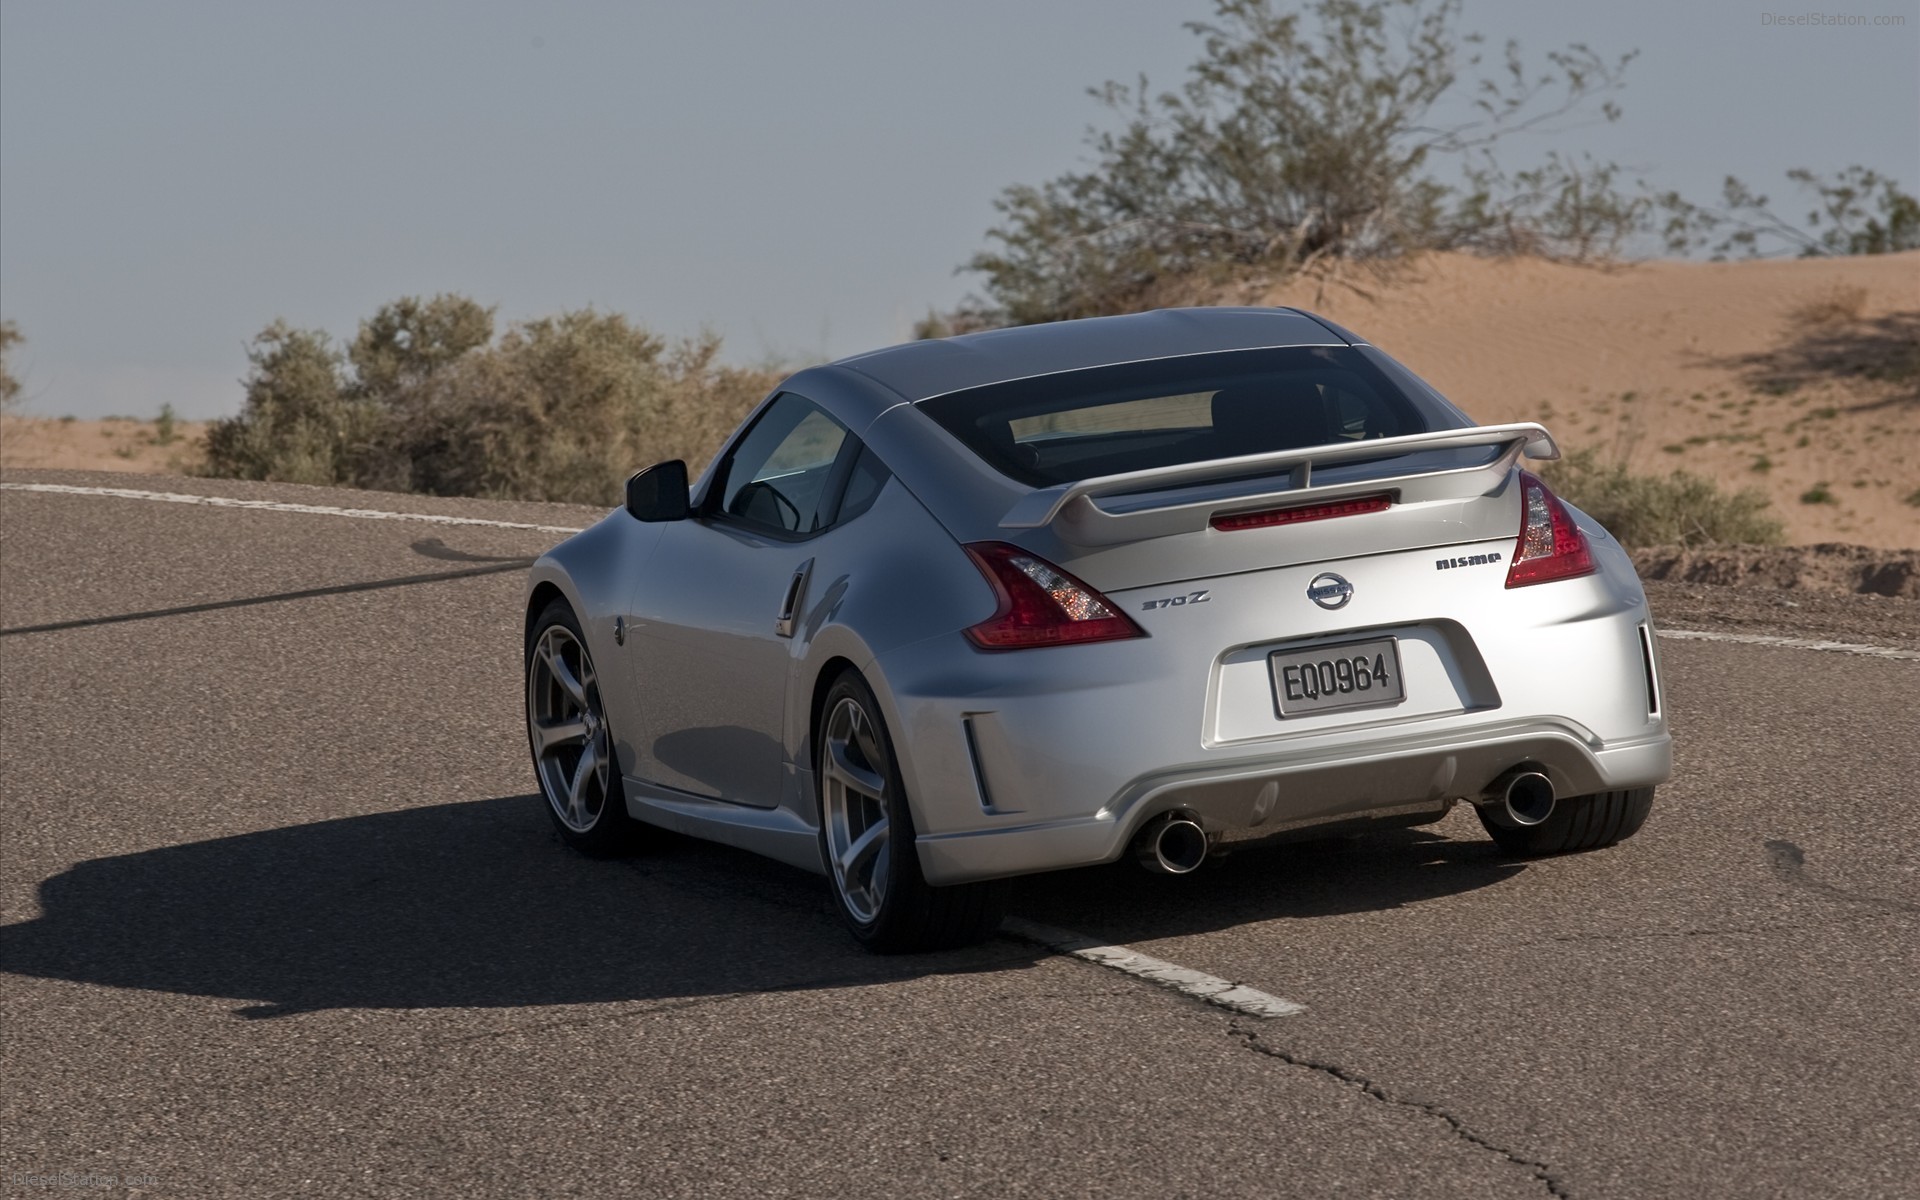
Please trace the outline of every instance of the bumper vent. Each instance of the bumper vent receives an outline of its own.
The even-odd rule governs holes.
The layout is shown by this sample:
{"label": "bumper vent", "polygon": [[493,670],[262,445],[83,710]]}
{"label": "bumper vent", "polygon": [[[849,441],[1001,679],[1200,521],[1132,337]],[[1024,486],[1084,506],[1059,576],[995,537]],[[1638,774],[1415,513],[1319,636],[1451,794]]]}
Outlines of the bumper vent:
{"label": "bumper vent", "polygon": [[1642,624],[1637,628],[1642,652],[1646,689],[1647,711],[1650,716],[1658,716],[1660,712],[1660,698],[1655,667],[1652,642],[1652,631],[1648,625]]}

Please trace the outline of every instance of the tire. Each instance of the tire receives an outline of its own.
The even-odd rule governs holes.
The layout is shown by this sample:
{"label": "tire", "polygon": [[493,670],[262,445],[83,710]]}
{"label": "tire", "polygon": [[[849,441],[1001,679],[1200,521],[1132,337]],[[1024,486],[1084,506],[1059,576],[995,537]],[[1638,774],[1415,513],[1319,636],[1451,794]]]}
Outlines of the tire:
{"label": "tire", "polygon": [[921,875],[911,814],[892,744],[871,688],[857,672],[848,669],[833,683],[821,708],[814,740],[820,811],[820,847],[834,901],[852,935],[865,947],[877,953],[911,953],[958,947],[984,940],[998,928],[1003,915],[1004,888],[1000,881],[935,887]]}
{"label": "tire", "polygon": [[628,816],[621,778],[592,659],[579,621],[566,601],[556,598],[543,610],[530,629],[525,646],[526,713],[530,752],[541,794],[561,839],[580,852],[597,857],[617,856],[634,849],[645,826]]}
{"label": "tire", "polygon": [[1476,808],[1485,829],[1503,852],[1517,856],[1539,856],[1590,850],[1610,846],[1632,836],[1644,825],[1650,812],[1655,791],[1653,787],[1605,792],[1559,800],[1545,822],[1532,826],[1508,825],[1495,809]]}

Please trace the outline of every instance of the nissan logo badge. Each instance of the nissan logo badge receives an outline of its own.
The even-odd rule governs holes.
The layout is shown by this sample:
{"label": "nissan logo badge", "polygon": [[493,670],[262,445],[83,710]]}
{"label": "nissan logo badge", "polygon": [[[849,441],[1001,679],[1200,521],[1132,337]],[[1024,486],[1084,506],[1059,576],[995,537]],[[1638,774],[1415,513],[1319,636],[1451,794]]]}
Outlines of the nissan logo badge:
{"label": "nissan logo badge", "polygon": [[1337,610],[1349,603],[1354,593],[1353,585],[1343,577],[1327,571],[1313,578],[1307,589],[1307,597],[1324,609]]}

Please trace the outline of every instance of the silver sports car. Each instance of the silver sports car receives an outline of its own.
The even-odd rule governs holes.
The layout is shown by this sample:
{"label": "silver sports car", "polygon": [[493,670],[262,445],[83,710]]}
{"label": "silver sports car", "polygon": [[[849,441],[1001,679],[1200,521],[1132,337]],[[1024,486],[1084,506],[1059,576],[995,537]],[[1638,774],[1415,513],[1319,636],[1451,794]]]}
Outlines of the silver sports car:
{"label": "silver sports car", "polygon": [[1183,874],[1233,844],[1338,827],[1429,824],[1465,800],[1503,851],[1527,855],[1605,847],[1637,831],[1671,765],[1657,654],[1647,604],[1627,556],[1607,532],[1518,464],[1559,454],[1539,424],[1479,426],[1404,367],[1348,330],[1297,309],[1208,308],[1076,321],[904,344],[796,373],[755,410],[695,485],[677,460],[631,478],[624,507],[553,549],[532,568],[525,623],[527,723],[538,784],[563,838],[587,853],[610,853],[657,825],[822,871],[854,937],[880,952],[964,944],[996,928],[1004,878],[1135,857],[1152,870]]}

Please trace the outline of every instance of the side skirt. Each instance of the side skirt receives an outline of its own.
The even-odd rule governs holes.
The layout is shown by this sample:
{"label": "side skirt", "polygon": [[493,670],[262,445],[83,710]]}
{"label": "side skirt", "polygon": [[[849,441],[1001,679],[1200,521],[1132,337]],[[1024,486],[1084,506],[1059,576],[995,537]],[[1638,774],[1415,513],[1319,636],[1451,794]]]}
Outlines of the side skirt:
{"label": "side skirt", "polygon": [[743,849],[823,875],[826,871],[820,855],[817,828],[788,808],[762,809],[677,791],[628,776],[624,780],[629,814],[632,818],[690,836]]}

